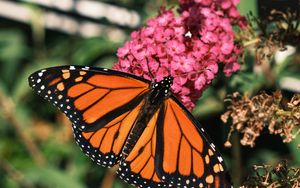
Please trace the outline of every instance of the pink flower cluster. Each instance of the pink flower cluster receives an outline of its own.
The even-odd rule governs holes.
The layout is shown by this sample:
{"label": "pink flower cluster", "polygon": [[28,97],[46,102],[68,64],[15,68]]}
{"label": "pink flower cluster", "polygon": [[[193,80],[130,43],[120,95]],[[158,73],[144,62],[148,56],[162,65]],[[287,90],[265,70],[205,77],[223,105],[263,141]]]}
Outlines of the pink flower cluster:
{"label": "pink flower cluster", "polygon": [[176,17],[171,10],[161,9],[158,16],[149,20],[147,26],[131,33],[131,40],[118,50],[117,55],[119,59],[114,65],[114,69],[135,74],[143,77],[147,79],[152,79],[149,72],[149,68],[158,81],[164,77],[170,75],[174,77],[174,83],[172,87],[172,91],[183,104],[190,110],[194,107],[197,100],[201,95],[203,91],[212,81],[215,77],[221,64],[223,64],[223,73],[228,76],[240,69],[240,65],[237,61],[238,57],[241,52],[240,47],[234,43],[234,33],[232,27],[233,24],[243,27],[245,23],[236,8],[237,0],[180,0],[180,15]]}

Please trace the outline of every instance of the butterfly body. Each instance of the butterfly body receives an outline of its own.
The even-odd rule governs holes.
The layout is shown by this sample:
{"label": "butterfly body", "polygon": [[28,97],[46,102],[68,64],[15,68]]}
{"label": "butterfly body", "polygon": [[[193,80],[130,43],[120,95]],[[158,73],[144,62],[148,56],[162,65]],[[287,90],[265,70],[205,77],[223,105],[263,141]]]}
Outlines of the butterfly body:
{"label": "butterfly body", "polygon": [[230,179],[226,170],[223,158],[198,122],[173,95],[171,89],[173,78],[169,75],[159,82],[154,82],[129,74],[107,69],[93,68],[78,66],[63,66],[44,69],[32,74],[29,78],[29,85],[39,94],[59,108],[72,121],[75,140],[83,152],[99,165],[110,167],[119,164],[118,174],[120,178],[129,183],[139,187],[195,187],[226,188],[231,187]]}
{"label": "butterfly body", "polygon": [[133,127],[133,129],[129,135],[124,147],[123,152],[124,157],[127,157],[130,152],[135,145],[141,135],[152,117],[158,109],[160,109],[162,104],[164,100],[170,96],[171,92],[171,86],[173,83],[173,77],[169,76],[164,78],[162,81],[158,82],[154,81],[149,86],[149,92],[145,97],[145,102],[141,108],[141,112],[138,116],[135,124]]}

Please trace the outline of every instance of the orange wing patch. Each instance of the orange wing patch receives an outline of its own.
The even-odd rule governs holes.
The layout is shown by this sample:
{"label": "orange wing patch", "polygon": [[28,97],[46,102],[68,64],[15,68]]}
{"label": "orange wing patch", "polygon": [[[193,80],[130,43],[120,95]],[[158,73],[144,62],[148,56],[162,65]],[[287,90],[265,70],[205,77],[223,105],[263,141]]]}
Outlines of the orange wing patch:
{"label": "orange wing patch", "polygon": [[96,102],[105,95],[108,94],[109,90],[107,89],[96,88],[86,93],[75,100],[74,105],[77,109],[82,110],[83,110],[90,106]]}
{"label": "orange wing patch", "polygon": [[142,185],[146,187],[158,187],[163,185],[156,171],[155,164],[156,147],[156,143],[157,125],[156,127],[159,111],[159,109],[153,116],[147,125],[144,131],[135,145],[132,150],[124,161],[121,161],[119,170],[118,171],[120,178],[127,182],[132,183],[138,185]]}
{"label": "orange wing patch", "polygon": [[[141,95],[147,91],[148,91],[148,84],[141,81],[130,78],[118,76],[97,74],[87,79],[86,82],[76,82],[67,90],[67,94],[69,98],[74,100],[73,105],[76,110],[81,111],[82,116],[81,119],[87,124],[92,124],[108,113],[128,103],[136,97]],[[79,74],[84,75],[82,71],[80,71]],[[69,73],[72,74],[72,72]]]}
{"label": "orange wing patch", "polygon": [[88,91],[94,88],[94,87],[88,84],[84,83],[80,83],[80,84],[75,85],[71,87],[68,91],[67,95],[72,98],[78,97],[78,96],[83,94]]}
{"label": "orange wing patch", "polygon": [[158,114],[158,110],[151,119],[148,124],[135,146],[125,160],[128,163],[130,163],[130,167],[133,172],[137,174],[140,174],[141,177],[146,179],[150,179],[155,176],[153,175],[155,174],[154,167],[155,145],[152,144],[153,140],[156,139],[154,134],[156,129],[156,123]]}
{"label": "orange wing patch", "polygon": [[86,81],[91,84],[100,87],[111,88],[134,87],[149,87],[147,86],[149,85],[144,82],[137,80],[129,78],[117,76],[107,75],[95,75],[93,76]]}
{"label": "orange wing patch", "polygon": [[202,177],[204,170],[204,165],[199,165],[192,167],[192,164],[203,164],[202,158],[200,157],[203,150],[203,141],[194,125],[188,118],[181,109],[175,102],[171,100],[167,100],[165,103],[165,111],[164,128],[163,132],[164,136],[164,151],[163,170],[168,173],[174,173],[177,171],[184,176],[188,176],[191,172],[198,177]]}
{"label": "orange wing patch", "polygon": [[189,176],[191,172],[191,168],[192,162],[191,153],[192,149],[189,144],[187,140],[183,137],[182,136],[182,140],[180,145],[179,156],[179,162],[178,169],[180,173],[181,174],[185,176]]}
{"label": "orange wing patch", "polygon": [[82,132],[83,137],[88,140],[90,144],[93,148],[97,148],[103,154],[112,153],[115,155],[120,155],[121,151],[129,133],[131,129],[134,124],[134,121],[137,117],[141,107],[143,103],[141,102],[137,107],[131,111],[125,113],[108,123],[107,125],[100,129],[94,132]]}
{"label": "orange wing patch", "polygon": [[[101,95],[97,97],[93,97],[97,99],[93,102],[98,101],[89,108],[83,112],[83,118],[86,122],[90,124],[95,122],[96,121],[104,115],[113,110],[129,102],[134,98],[137,96],[142,94],[146,90],[143,88],[139,88],[135,89],[125,89],[106,91],[100,91]],[[78,99],[85,100],[89,101],[90,99],[83,96],[82,97]],[[75,108],[76,106],[76,100],[75,102]],[[91,98],[93,98],[92,95]]]}

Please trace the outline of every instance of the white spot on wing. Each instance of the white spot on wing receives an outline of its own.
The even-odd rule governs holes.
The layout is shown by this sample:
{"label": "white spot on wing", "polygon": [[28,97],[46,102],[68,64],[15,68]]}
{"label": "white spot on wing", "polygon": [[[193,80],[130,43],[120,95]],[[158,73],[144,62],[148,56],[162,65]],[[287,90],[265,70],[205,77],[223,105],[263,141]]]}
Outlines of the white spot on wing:
{"label": "white spot on wing", "polygon": [[223,160],[223,158],[219,156],[218,155],[218,159],[221,163]]}
{"label": "white spot on wing", "polygon": [[211,147],[213,151],[216,151],[214,144],[211,144]]}

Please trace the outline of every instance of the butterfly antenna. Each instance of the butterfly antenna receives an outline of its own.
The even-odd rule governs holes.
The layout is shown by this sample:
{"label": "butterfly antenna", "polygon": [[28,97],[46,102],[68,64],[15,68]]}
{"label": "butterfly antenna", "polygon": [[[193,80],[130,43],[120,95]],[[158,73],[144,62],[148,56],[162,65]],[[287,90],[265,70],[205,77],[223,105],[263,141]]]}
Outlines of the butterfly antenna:
{"label": "butterfly antenna", "polygon": [[171,76],[171,71],[170,73],[171,67],[171,62],[169,62],[169,55],[167,51],[168,45],[167,46],[168,42],[168,38],[166,38],[165,49],[166,47],[166,54],[168,62],[168,76]]}
{"label": "butterfly antenna", "polygon": [[155,70],[158,71],[161,66],[161,64],[158,58],[157,60],[158,64],[158,68]]}
{"label": "butterfly antenna", "polygon": [[146,60],[148,71],[153,80],[156,82],[156,79],[153,74],[150,68],[149,64],[148,57],[146,57]]}
{"label": "butterfly antenna", "polygon": [[171,71],[170,73],[171,67],[171,61],[168,66],[169,66],[168,69],[168,76],[171,76]]}

